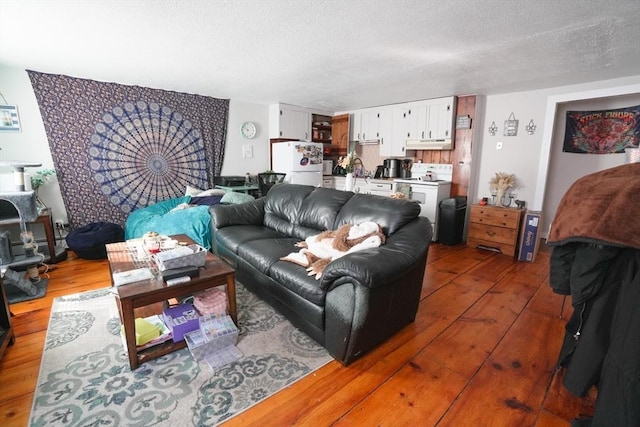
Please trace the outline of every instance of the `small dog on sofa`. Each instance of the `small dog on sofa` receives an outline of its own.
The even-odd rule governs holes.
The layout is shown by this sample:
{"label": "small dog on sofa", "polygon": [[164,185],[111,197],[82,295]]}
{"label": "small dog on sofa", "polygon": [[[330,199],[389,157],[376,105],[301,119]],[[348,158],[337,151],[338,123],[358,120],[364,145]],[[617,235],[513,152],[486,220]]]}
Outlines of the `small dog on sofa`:
{"label": "small dog on sofa", "polygon": [[306,267],[309,276],[315,275],[316,280],[320,279],[325,268],[330,262],[345,255],[357,251],[377,247],[384,244],[386,238],[380,226],[373,222],[365,222],[358,225],[352,224],[346,224],[336,230],[329,230],[309,237],[295,246],[303,248],[299,251],[291,253],[279,259],[297,264]]}

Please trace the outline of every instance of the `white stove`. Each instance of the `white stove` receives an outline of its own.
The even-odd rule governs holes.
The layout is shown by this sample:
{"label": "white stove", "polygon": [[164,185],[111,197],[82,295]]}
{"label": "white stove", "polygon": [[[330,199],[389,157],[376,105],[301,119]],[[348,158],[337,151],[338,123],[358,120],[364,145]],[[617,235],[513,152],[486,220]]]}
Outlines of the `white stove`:
{"label": "white stove", "polygon": [[450,184],[452,180],[453,170],[453,164],[415,163],[414,163],[411,168],[411,178],[403,178],[395,179],[394,182],[399,182],[413,184],[440,185],[448,183]]}
{"label": "white stove", "polygon": [[394,191],[398,191],[398,184],[410,184],[410,194],[409,198],[419,203],[421,208],[420,215],[428,218],[431,222],[433,230],[433,241],[437,241],[438,223],[438,215],[440,202],[445,199],[450,197],[453,168],[453,164],[414,163],[411,169],[411,178],[404,178],[394,179]]}

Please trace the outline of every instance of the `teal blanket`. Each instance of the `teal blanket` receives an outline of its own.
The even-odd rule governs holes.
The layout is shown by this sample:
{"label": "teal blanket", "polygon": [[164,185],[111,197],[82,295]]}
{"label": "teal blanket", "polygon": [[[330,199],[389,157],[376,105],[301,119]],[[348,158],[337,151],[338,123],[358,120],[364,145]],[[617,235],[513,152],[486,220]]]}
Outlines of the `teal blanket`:
{"label": "teal blanket", "polygon": [[162,235],[168,235],[185,234],[195,242],[210,251],[211,233],[211,218],[209,212],[209,206],[204,205],[191,207],[174,211],[170,211],[181,204],[190,202],[190,195],[159,202],[153,205],[138,209],[131,213],[125,221],[125,239],[141,238],[146,232],[155,231]]}

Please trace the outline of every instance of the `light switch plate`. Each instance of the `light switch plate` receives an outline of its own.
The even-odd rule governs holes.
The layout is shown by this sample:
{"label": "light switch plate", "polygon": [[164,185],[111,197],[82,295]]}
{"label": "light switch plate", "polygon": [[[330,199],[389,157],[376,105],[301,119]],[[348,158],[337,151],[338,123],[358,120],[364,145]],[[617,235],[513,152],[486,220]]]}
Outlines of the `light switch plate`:
{"label": "light switch plate", "polygon": [[496,150],[502,150],[503,148],[503,142],[500,141],[496,143]]}
{"label": "light switch plate", "polygon": [[242,157],[245,158],[252,158],[253,156],[253,152],[252,145],[243,145],[242,148]]}

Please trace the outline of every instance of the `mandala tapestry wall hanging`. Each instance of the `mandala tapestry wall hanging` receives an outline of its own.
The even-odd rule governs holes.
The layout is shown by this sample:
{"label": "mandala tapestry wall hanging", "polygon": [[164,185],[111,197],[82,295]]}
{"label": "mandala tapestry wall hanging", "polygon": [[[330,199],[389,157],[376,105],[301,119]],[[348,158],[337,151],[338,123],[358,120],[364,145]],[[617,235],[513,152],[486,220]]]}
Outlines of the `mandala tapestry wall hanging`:
{"label": "mandala tapestry wall hanging", "polygon": [[631,146],[637,146],[640,141],[640,106],[598,111],[566,111],[566,124],[563,151],[571,153],[594,154],[603,154],[624,153],[625,148]]}
{"label": "mandala tapestry wall hanging", "polygon": [[203,96],[54,75],[28,71],[41,112],[69,221],[73,227],[101,221],[123,224],[131,211],[157,202],[183,195],[187,185],[199,188],[213,188],[214,177],[220,174],[225,146],[229,101]]}

